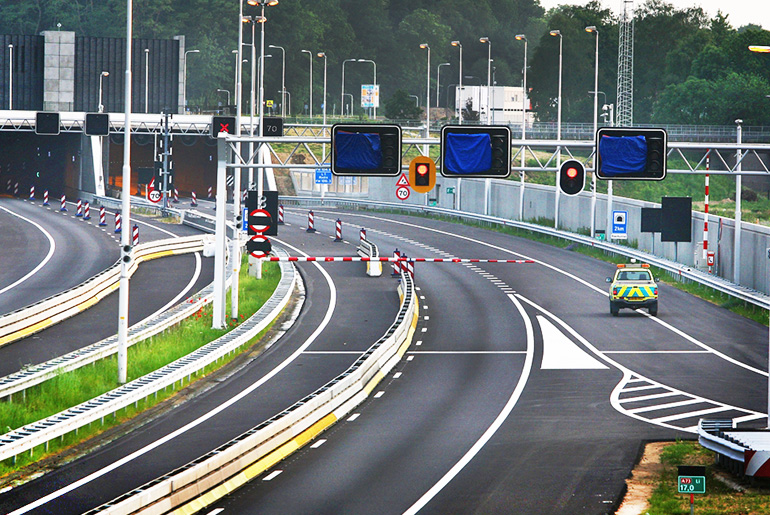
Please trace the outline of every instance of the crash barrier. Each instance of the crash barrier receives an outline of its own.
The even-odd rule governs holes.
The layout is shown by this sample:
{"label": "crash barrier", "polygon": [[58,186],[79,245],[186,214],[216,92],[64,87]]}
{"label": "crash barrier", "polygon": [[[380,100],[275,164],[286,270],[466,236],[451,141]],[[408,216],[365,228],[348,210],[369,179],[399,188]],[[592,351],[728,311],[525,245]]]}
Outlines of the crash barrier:
{"label": "crash barrier", "polygon": [[766,478],[770,476],[770,432],[766,429],[736,429],[736,419],[700,419],[698,426],[698,440],[700,445],[717,453],[717,463],[737,475]]}
{"label": "crash barrier", "polygon": [[98,513],[114,515],[131,514],[158,514],[171,512],[190,514],[198,512],[254,478],[309,442],[364,401],[377,385],[399,361],[410,345],[418,320],[418,303],[414,290],[414,282],[406,275],[402,275],[399,290],[401,305],[397,318],[385,334],[363,354],[344,372],[317,390],[273,417],[196,460],[127,493],[87,513],[92,515]]}
{"label": "crash barrier", "polygon": [[0,436],[0,461],[15,457],[94,422],[147,398],[169,387],[175,387],[178,381],[181,385],[186,378],[189,382],[192,375],[197,374],[207,366],[225,357],[254,338],[277,318],[290,299],[297,275],[292,263],[281,263],[281,280],[272,296],[256,313],[234,330],[164,367],[93,399],[47,418],[24,426]]}
{"label": "crash barrier", "polygon": [[394,209],[422,214],[429,213],[472,222],[479,222],[520,229],[547,235],[597,248],[610,253],[636,259],[665,270],[674,277],[699,283],[721,292],[766,309],[770,309],[770,296],[756,290],[739,285],[717,276],[712,275],[689,266],[625,246],[562,230],[541,226],[536,224],[469,212],[437,207],[376,201],[326,197],[322,199],[315,197],[287,197],[279,197],[284,204],[304,207],[339,207],[353,209]]}
{"label": "crash barrier", "polygon": [[[366,231],[362,227],[360,234],[359,244],[357,248],[357,252],[359,256],[375,259],[380,257],[377,245],[366,239]],[[377,277],[382,276],[382,263],[378,261],[368,261],[366,272],[368,276]]]}
{"label": "crash barrier", "polygon": [[[118,288],[121,265],[119,261],[105,271],[72,288],[31,305],[0,316],[0,347],[38,332],[79,313],[89,308]],[[203,251],[204,236],[192,236],[181,238],[173,238],[144,243],[133,248],[132,255],[132,262],[129,268],[129,275],[133,274],[140,263],[165,256]]]}

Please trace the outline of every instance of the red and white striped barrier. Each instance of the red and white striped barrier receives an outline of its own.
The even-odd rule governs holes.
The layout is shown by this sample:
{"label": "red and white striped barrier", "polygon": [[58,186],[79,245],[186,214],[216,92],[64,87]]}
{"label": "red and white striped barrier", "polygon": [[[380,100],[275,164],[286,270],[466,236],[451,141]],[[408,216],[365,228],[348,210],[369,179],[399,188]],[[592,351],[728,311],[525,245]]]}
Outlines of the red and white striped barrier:
{"label": "red and white striped barrier", "polygon": [[406,264],[407,272],[414,281],[415,274],[414,271],[414,264],[416,262],[412,259],[406,260]]}
{"label": "red and white striped barrier", "polygon": [[90,218],[90,204],[87,200],[84,205],[84,211],[83,220],[89,220]]}
{"label": "red and white striped barrier", "polygon": [[104,206],[100,206],[99,211],[99,221],[98,225],[103,227],[107,225],[106,222],[106,211]]}
{"label": "red and white striped barrier", "polygon": [[178,191],[174,186],[173,193],[173,203],[179,203],[179,198]]}
{"label": "red and white striped barrier", "polygon": [[208,199],[212,199],[213,195],[213,188],[214,187],[210,186],[208,188]]}
{"label": "red and white striped barrier", "polygon": [[313,257],[299,256],[270,256],[264,259],[268,261],[303,262],[383,262],[396,263],[411,262],[438,263],[452,263],[456,264],[469,263],[496,263],[519,264],[535,264],[534,260],[483,259],[459,258],[411,258],[404,255],[399,257],[370,257],[348,256]]}
{"label": "red and white striped barrier", "polygon": [[247,198],[248,190],[244,190],[242,193],[242,204],[245,204],[247,200]]}
{"label": "red and white striped barrier", "polygon": [[139,229],[137,224],[136,223],[133,227],[132,232],[132,238],[133,246],[134,246],[138,245],[139,239]]}
{"label": "red and white striped barrier", "polygon": [[280,225],[284,225],[284,206],[281,204],[279,204],[278,209],[278,222],[276,222]]}
{"label": "red and white striped barrier", "polygon": [[392,271],[391,276],[395,277],[400,275],[400,267],[401,255],[399,250],[395,248],[393,255],[393,260]]}
{"label": "red and white striped barrier", "polygon": [[35,199],[35,188],[33,184],[30,188],[29,200],[32,201]]}
{"label": "red and white striped barrier", "polygon": [[359,235],[360,242],[363,242],[365,239],[366,241],[366,229],[361,227]]}
{"label": "red and white striped barrier", "polygon": [[17,181],[14,185],[14,196],[18,197],[18,191],[19,185]]}
{"label": "red and white striped barrier", "polygon": [[[709,180],[710,160],[710,148],[706,155],[706,163],[705,186],[704,218],[703,241],[703,249],[702,256],[705,261],[707,259],[708,251],[708,224],[709,202]],[[708,271],[711,272],[710,266]]]}
{"label": "red and white striped barrier", "polygon": [[342,223],[340,219],[337,219],[335,223],[335,237],[334,242],[342,242]]}
{"label": "red and white striped barrier", "polygon": [[121,233],[122,231],[122,220],[121,213],[119,212],[115,212],[115,228],[114,232],[117,233]]}
{"label": "red and white striped barrier", "polygon": [[66,195],[63,194],[61,197],[61,206],[60,211],[67,211],[66,204]]}
{"label": "red and white striped barrier", "polygon": [[195,191],[192,191],[191,194],[192,197],[191,202],[191,206],[195,207],[198,205],[197,201],[197,197]]}
{"label": "red and white striped barrier", "polygon": [[45,206],[49,206],[49,193],[47,189],[45,191],[44,189],[43,201],[43,205]]}
{"label": "red and white striped barrier", "polygon": [[316,230],[314,227],[314,214],[312,210],[311,209],[308,213],[308,226],[306,230],[306,232],[316,232]]}
{"label": "red and white striped barrier", "polygon": [[83,209],[82,200],[78,198],[77,203],[76,217],[82,217],[83,215]]}

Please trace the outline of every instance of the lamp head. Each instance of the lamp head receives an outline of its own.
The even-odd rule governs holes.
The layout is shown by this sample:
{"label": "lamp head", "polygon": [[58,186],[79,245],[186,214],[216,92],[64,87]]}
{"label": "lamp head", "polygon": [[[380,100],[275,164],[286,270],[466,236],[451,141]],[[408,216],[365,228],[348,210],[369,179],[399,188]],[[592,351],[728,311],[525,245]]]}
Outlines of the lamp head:
{"label": "lamp head", "polygon": [[452,46],[461,47],[462,47],[461,43],[457,40],[453,41],[451,43]]}
{"label": "lamp head", "polygon": [[597,33],[598,35],[598,30],[596,26],[587,26],[585,29],[586,32],[591,33]]}
{"label": "lamp head", "polygon": [[481,37],[479,41],[482,43],[486,43],[489,44],[490,42],[489,38],[487,37]]}
{"label": "lamp head", "polygon": [[430,48],[428,44],[427,43],[423,43],[418,46],[422,49],[428,49]]}
{"label": "lamp head", "polygon": [[552,36],[561,36],[560,30],[552,30],[548,33]]}
{"label": "lamp head", "polygon": [[317,55],[317,57],[322,58],[326,58],[326,54],[323,52],[318,52]]}

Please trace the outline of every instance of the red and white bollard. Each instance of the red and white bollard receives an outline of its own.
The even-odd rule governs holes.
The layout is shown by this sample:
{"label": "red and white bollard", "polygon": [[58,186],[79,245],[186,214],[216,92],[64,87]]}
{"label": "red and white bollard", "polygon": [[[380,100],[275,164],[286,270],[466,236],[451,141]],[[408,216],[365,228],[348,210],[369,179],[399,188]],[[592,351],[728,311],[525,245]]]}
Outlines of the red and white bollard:
{"label": "red and white bollard", "polygon": [[414,262],[413,260],[409,260],[407,261],[406,262],[406,267],[407,273],[408,273],[412,280],[414,280]]}
{"label": "red and white bollard", "polygon": [[306,232],[316,232],[316,230],[314,227],[314,214],[312,210],[311,209],[308,213],[308,226],[306,230]]}
{"label": "red and white bollard", "polygon": [[335,223],[335,237],[334,242],[342,242],[342,223],[340,219],[337,219]]}
{"label": "red and white bollard", "polygon": [[115,228],[114,232],[117,233],[121,233],[122,231],[122,220],[121,213],[119,212],[115,212]]}
{"label": "red and white bollard", "polygon": [[362,242],[366,240],[366,229],[361,227],[359,235],[360,241],[361,242]]}
{"label": "red and white bollard", "polygon": [[396,261],[401,257],[400,251],[397,249],[395,249],[393,255],[394,260],[395,260],[392,265],[393,270],[391,274],[392,278],[400,275],[400,269],[401,265],[400,261]]}
{"label": "red and white bollard", "polygon": [[86,201],[84,207],[84,213],[83,220],[89,220],[90,218],[90,203]]}
{"label": "red and white bollard", "polygon": [[103,227],[107,225],[106,222],[106,211],[104,206],[100,206],[99,211],[99,221],[98,225]]}
{"label": "red and white bollard", "polygon": [[45,206],[49,206],[49,193],[47,189],[45,191],[44,189],[43,201],[43,205]]}
{"label": "red and white bollard", "polygon": [[61,206],[60,211],[67,211],[66,204],[66,195],[63,194],[61,197]]}
{"label": "red and white bollard", "polygon": [[138,225],[135,224],[132,229],[132,236],[133,246],[134,246],[138,245],[139,239],[139,230]]}
{"label": "red and white bollard", "polygon": [[214,187],[210,186],[208,188],[208,199],[212,199],[213,197],[213,188]]}
{"label": "red and white bollard", "polygon": [[76,217],[82,217],[83,215],[83,207],[81,199],[77,199],[77,204]]}
{"label": "red and white bollard", "polygon": [[179,203],[179,200],[178,191],[175,187],[173,190],[173,203]]}
{"label": "red and white bollard", "polygon": [[14,185],[14,196],[18,197],[18,191],[19,185],[17,181]]}
{"label": "red and white bollard", "polygon": [[195,191],[192,191],[191,193],[192,197],[191,202],[191,206],[195,207],[198,205],[197,201],[197,197]]}
{"label": "red and white bollard", "polygon": [[30,188],[30,191],[29,200],[32,201],[35,199],[35,188],[33,184]]}
{"label": "red and white bollard", "polygon": [[247,198],[248,190],[244,190],[242,193],[242,201],[241,199],[242,204],[245,204],[247,200]]}
{"label": "red and white bollard", "polygon": [[281,204],[279,204],[278,209],[278,222],[276,222],[280,225],[284,225],[284,206]]}

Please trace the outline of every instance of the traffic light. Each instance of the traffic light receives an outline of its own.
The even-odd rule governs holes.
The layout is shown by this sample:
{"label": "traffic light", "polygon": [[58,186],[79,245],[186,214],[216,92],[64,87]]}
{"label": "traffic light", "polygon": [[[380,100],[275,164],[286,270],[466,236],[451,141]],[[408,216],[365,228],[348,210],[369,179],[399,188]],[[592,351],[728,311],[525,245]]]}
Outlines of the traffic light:
{"label": "traffic light", "polygon": [[105,136],[109,135],[109,115],[106,113],[86,113],[84,128],[85,135],[90,136]]}
{"label": "traffic light", "polygon": [[660,128],[600,128],[596,136],[597,154],[596,176],[601,179],[622,180],[661,180],[665,178],[667,167],[667,134],[665,130]]}
{"label": "traffic light", "polygon": [[397,125],[375,124],[335,124],[332,128],[331,171],[336,175],[383,176],[397,176],[401,171],[401,128]]}
{"label": "traffic light", "polygon": [[433,189],[436,183],[436,165],[432,158],[425,156],[417,156],[410,162],[409,169],[409,178],[410,184],[413,190],[418,193],[427,193]]}
{"label": "traffic light", "polygon": [[458,125],[454,126],[446,125],[441,129],[441,174],[450,177],[477,177],[506,178],[510,173],[511,149],[511,132],[508,126],[466,126]]}
{"label": "traffic light", "polygon": [[585,185],[585,166],[579,161],[572,159],[562,163],[559,173],[559,187],[564,194],[569,195],[576,195],[582,191]]}
{"label": "traffic light", "polygon": [[269,215],[269,227],[260,234],[267,236],[278,236],[278,191],[263,191],[263,197],[259,199],[255,190],[249,190],[247,195],[246,206],[248,213],[248,235],[254,235],[258,233],[253,227],[259,227],[265,225],[264,212]]}
{"label": "traffic light", "polygon": [[57,112],[36,112],[36,118],[35,133],[39,135],[58,135],[60,132],[60,114]]}
{"label": "traffic light", "polygon": [[226,133],[232,135],[236,134],[236,118],[229,116],[212,116],[212,119],[210,129],[210,136],[213,138],[217,138],[220,133]]}

